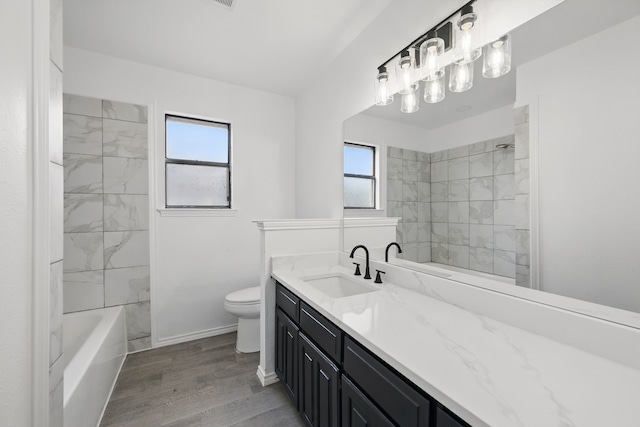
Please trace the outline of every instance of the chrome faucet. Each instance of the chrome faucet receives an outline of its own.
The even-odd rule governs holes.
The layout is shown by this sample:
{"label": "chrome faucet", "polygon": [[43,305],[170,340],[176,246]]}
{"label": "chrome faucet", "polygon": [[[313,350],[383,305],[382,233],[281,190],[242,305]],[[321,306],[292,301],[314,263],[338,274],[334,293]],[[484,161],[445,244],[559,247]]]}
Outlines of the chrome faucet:
{"label": "chrome faucet", "polygon": [[366,257],[366,265],[364,279],[371,279],[370,273],[369,260],[369,252],[367,248],[363,245],[356,245],[352,250],[350,256],[350,258],[354,258],[354,254],[356,250],[360,248],[364,249]]}
{"label": "chrome faucet", "polygon": [[389,250],[392,246],[396,246],[397,248],[397,253],[402,253],[402,250],[400,246],[397,242],[393,242],[389,244],[388,244],[385,251],[385,262],[389,263]]}

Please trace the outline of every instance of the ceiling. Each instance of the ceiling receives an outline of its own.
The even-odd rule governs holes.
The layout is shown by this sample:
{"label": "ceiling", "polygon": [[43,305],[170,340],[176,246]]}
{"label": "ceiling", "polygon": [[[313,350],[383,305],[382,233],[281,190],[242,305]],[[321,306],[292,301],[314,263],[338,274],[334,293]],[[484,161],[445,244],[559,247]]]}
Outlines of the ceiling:
{"label": "ceiling", "polygon": [[399,94],[391,105],[382,107],[374,106],[362,113],[367,115],[426,129],[432,129],[452,123],[505,106],[514,104],[516,96],[516,69],[518,65],[524,64],[554,50],[561,48],[640,14],[640,0],[611,0],[607,1],[589,0],[567,0],[512,31],[512,71],[505,76],[495,79],[482,78],[482,57],[476,62],[474,72],[474,87],[465,93],[447,93],[445,100],[436,104],[427,104],[421,101],[419,112],[408,114],[400,112]]}
{"label": "ceiling", "polygon": [[64,45],[257,89],[293,96],[301,92],[392,0],[349,0],[327,1],[292,0],[235,0],[232,10],[212,0],[64,0]]}

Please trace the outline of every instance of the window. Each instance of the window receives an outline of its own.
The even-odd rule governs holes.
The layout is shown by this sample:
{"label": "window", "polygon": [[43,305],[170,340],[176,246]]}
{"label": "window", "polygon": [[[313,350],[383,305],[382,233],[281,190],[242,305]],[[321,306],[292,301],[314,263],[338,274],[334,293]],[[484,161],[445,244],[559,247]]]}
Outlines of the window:
{"label": "window", "polygon": [[167,208],[230,208],[231,204],[230,159],[230,124],[169,115],[165,115],[165,179],[166,183],[165,192],[166,197],[165,204]]}
{"label": "window", "polygon": [[376,209],[376,204],[375,147],[356,144],[345,142],[344,149],[344,209]]}

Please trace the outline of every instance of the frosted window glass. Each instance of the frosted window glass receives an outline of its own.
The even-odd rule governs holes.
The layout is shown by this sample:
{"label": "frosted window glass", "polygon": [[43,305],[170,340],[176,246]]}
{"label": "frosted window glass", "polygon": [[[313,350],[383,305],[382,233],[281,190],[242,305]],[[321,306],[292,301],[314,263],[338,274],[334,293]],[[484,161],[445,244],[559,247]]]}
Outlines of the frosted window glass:
{"label": "frosted window glass", "polygon": [[374,180],[366,178],[344,177],[344,206],[348,208],[375,208],[374,200],[375,198]]}
{"label": "frosted window glass", "polygon": [[225,167],[192,165],[172,164],[166,164],[166,206],[206,206],[229,207],[229,202],[227,196],[229,193],[229,169]]}
{"label": "frosted window glass", "polygon": [[173,159],[203,161],[222,163],[228,163],[229,157],[228,149],[229,145],[229,125],[210,122],[190,120],[189,119],[170,117],[168,116],[166,120],[166,158]]}
{"label": "frosted window glass", "polygon": [[363,175],[374,176],[374,149],[369,147],[356,146],[352,145],[345,145],[344,150],[344,173],[347,174]]}

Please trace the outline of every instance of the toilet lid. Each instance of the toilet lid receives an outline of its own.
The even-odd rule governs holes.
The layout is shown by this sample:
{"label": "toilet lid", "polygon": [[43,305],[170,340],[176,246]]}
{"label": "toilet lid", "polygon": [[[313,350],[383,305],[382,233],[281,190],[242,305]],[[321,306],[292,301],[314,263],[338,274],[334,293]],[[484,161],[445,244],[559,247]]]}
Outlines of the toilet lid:
{"label": "toilet lid", "polygon": [[238,304],[252,304],[259,303],[260,299],[260,286],[248,288],[232,292],[226,296],[226,301],[231,303]]}

